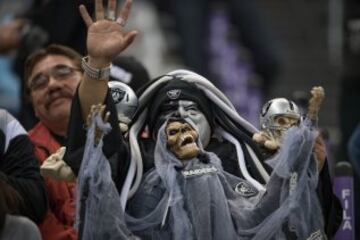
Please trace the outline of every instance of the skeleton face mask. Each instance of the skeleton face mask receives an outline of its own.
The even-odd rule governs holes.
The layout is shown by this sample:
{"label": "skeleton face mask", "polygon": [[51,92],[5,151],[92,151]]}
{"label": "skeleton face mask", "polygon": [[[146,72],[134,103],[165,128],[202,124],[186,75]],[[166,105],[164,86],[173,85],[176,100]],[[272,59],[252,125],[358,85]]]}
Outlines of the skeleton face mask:
{"label": "skeleton face mask", "polygon": [[166,128],[167,141],[168,147],[175,156],[181,160],[187,160],[197,156],[199,154],[200,150],[196,142],[198,138],[198,133],[192,128],[190,124],[178,121],[172,121],[174,122],[169,122]]}
{"label": "skeleton face mask", "polygon": [[177,101],[173,101],[164,105],[163,108],[167,110],[162,112],[160,118],[168,119],[172,116],[177,115],[177,116],[185,119],[188,118],[196,125],[198,132],[200,140],[203,146],[206,147],[210,141],[211,135],[211,128],[209,123],[205,116],[199,109],[196,103],[186,100],[181,100]]}
{"label": "skeleton face mask", "polygon": [[269,130],[269,133],[279,145],[283,142],[283,139],[286,131],[293,126],[297,126],[299,123],[299,119],[297,118],[287,116],[283,115],[279,115],[279,116],[274,117],[274,122],[278,127],[278,129],[275,129]]}

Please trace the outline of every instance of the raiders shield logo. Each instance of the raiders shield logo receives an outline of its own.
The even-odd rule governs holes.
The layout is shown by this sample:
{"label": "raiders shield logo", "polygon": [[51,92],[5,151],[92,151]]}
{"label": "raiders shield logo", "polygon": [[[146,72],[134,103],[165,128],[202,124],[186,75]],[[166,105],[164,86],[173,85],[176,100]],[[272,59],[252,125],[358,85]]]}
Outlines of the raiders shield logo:
{"label": "raiders shield logo", "polygon": [[121,102],[125,95],[125,91],[122,90],[118,88],[110,88],[110,91],[113,99],[115,103],[116,104],[120,102]]}
{"label": "raiders shield logo", "polygon": [[241,195],[241,196],[246,197],[250,197],[255,196],[258,192],[255,188],[248,183],[246,182],[241,182],[237,184],[235,188],[235,191]]}
{"label": "raiders shield logo", "polygon": [[172,100],[174,100],[178,99],[181,93],[181,90],[179,89],[175,89],[171,90],[167,92],[167,96]]}

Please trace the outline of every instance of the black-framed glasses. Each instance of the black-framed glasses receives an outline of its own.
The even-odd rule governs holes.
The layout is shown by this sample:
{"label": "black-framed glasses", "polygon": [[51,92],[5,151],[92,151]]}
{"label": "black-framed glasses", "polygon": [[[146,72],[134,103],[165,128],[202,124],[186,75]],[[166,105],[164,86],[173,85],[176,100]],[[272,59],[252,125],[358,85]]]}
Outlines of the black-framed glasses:
{"label": "black-framed glasses", "polygon": [[76,71],[80,71],[82,69],[78,68],[75,68],[70,66],[64,65],[57,65],[53,67],[46,73],[40,73],[33,77],[31,81],[30,82],[30,89],[33,91],[44,89],[49,84],[49,80],[50,76],[59,81],[65,80],[73,76]]}

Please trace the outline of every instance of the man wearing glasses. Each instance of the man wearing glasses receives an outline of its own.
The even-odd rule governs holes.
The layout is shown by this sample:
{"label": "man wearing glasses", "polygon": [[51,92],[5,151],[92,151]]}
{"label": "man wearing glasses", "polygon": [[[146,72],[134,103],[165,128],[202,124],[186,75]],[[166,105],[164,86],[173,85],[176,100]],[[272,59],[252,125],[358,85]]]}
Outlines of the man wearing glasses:
{"label": "man wearing glasses", "polygon": [[[56,152],[61,146],[65,145],[66,133],[69,119],[72,100],[75,93],[76,89],[82,78],[81,61],[81,56],[73,50],[64,46],[58,45],[51,45],[34,53],[27,59],[25,66],[25,81],[27,94],[33,106],[35,114],[40,121],[29,133],[29,135],[34,145],[36,155],[42,164],[51,154]],[[77,239],[76,233],[73,227],[75,212],[75,206],[74,183],[67,182],[45,177],[47,190],[49,197],[49,210],[42,224],[39,225],[43,239],[59,240],[64,239]]]}

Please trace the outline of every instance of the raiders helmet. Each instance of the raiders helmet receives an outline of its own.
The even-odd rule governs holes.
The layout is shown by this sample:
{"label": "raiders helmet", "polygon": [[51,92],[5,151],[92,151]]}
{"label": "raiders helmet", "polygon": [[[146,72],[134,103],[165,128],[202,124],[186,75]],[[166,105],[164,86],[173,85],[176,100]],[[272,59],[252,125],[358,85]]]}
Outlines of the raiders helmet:
{"label": "raiders helmet", "polygon": [[110,92],[115,103],[119,120],[123,123],[129,123],[132,119],[138,106],[138,99],[135,93],[129,86],[124,83],[117,81],[109,81],[108,84],[110,91]]}
{"label": "raiders helmet", "polygon": [[297,105],[292,101],[288,100],[284,98],[276,98],[269,101],[262,107],[260,119],[260,126],[262,130],[268,129],[269,130],[282,130],[283,127],[278,124],[274,119],[278,116],[283,116],[301,120],[301,113]]}

